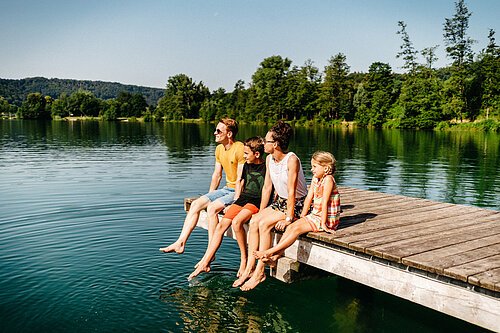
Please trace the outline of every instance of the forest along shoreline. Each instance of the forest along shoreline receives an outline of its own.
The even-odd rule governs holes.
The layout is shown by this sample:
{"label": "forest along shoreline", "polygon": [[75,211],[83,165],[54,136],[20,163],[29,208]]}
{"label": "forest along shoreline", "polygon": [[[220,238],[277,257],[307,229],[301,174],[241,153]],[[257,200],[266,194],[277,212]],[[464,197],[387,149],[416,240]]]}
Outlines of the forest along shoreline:
{"label": "forest along shoreline", "polygon": [[248,83],[238,79],[231,93],[220,87],[212,92],[203,84],[182,73],[169,77],[165,89],[142,87],[109,82],[37,78],[30,78],[18,80],[0,79],[0,116],[8,118],[33,119],[57,119],[69,117],[99,118],[103,120],[135,120],[141,118],[145,121],[199,120],[214,121],[223,117],[229,117],[241,123],[273,123],[281,119],[297,125],[316,126],[344,125],[381,128],[428,129],[468,129],[499,132],[500,128],[500,49],[496,42],[495,31],[491,28],[483,40],[482,51],[475,53],[472,47],[476,41],[468,35],[469,20],[472,15],[463,0],[457,0],[454,13],[443,22],[443,42],[450,66],[435,69],[438,45],[416,50],[411,39],[410,28],[403,20],[394,24],[394,35],[384,38],[401,38],[400,51],[394,56],[403,60],[402,73],[396,73],[387,62],[374,61],[369,67],[367,73],[351,72],[346,56],[341,52],[331,57],[322,71],[310,59],[300,66],[295,65],[289,58],[276,55],[265,58],[259,65]]}

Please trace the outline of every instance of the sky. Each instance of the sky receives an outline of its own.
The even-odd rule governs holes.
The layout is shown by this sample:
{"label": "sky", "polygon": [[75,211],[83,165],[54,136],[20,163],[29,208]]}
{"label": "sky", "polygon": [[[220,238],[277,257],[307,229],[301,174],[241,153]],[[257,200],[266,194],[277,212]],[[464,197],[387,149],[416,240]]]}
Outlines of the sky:
{"label": "sky", "polygon": [[[438,45],[436,67],[444,67],[452,62],[446,57],[443,33],[444,18],[452,18],[455,12],[455,0],[254,0],[143,0],[139,1],[87,0],[0,0],[0,78],[15,79],[39,76],[65,79],[96,80],[162,88],[166,86],[169,77],[182,73],[214,90],[221,87],[231,92],[239,79],[249,85],[253,74],[265,58],[275,55],[289,58],[293,64],[300,67],[309,59],[322,71],[330,58],[339,53],[346,55],[351,72],[367,72],[371,63],[379,61],[390,64],[394,72],[402,72],[403,60],[395,58],[403,41],[398,33],[398,20],[407,23],[407,31],[416,50]],[[500,43],[500,0],[466,0],[466,5],[472,14],[469,23],[468,35],[477,41],[473,47],[476,54],[487,46],[489,29],[495,29],[497,44]]]}

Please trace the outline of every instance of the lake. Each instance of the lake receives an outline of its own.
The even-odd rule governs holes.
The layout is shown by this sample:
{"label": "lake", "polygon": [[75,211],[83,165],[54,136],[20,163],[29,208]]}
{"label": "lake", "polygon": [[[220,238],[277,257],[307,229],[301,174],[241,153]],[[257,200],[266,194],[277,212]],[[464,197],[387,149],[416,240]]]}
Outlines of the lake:
{"label": "lake", "polygon": [[[0,314],[1,332],[332,332],[482,332],[477,327],[429,309],[335,276],[314,279],[288,284],[269,278],[254,290],[245,293],[231,287],[239,264],[239,252],[236,242],[228,239],[224,241],[210,272],[188,282],[187,277],[206,249],[207,235],[205,230],[195,229],[183,255],[159,253],[158,248],[169,244],[178,237],[184,217],[183,198],[204,193],[208,188],[214,162],[213,124],[86,122],[0,120]],[[336,179],[340,185],[500,210],[500,135],[495,133],[380,130],[341,128],[297,128],[290,147],[301,159],[309,182],[310,157],[315,150],[330,150],[338,160]],[[244,125],[237,137],[241,139],[256,135],[265,135],[267,127]]]}

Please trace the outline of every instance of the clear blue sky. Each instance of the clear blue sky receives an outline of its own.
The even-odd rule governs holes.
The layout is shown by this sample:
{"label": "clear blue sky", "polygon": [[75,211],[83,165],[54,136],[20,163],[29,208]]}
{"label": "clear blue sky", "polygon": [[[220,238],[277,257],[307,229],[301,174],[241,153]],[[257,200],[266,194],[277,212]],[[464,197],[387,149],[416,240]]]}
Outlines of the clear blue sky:
{"label": "clear blue sky", "polygon": [[[211,1],[207,0],[144,0],[138,1],[74,0],[35,1],[31,0],[0,0],[0,78],[21,78],[37,76],[74,79],[99,80],[163,88],[170,76],[183,73],[191,77],[197,82],[202,81],[212,90],[222,87],[231,92],[237,80],[242,79],[248,84],[259,63],[268,56],[277,55],[291,59],[294,65],[301,66],[309,58],[322,70],[330,57],[340,52],[345,54],[352,71],[366,72],[370,64],[376,61],[389,63],[395,72],[401,72],[402,59],[395,59],[401,43],[397,21],[406,21],[408,34],[417,50],[439,44],[437,68],[451,63],[444,53],[443,22],[455,14],[455,2],[451,0],[302,0]],[[478,41],[473,48],[477,52],[486,47],[489,28],[496,30],[497,44],[500,43],[500,0],[469,0],[465,3],[472,13],[468,35]]]}

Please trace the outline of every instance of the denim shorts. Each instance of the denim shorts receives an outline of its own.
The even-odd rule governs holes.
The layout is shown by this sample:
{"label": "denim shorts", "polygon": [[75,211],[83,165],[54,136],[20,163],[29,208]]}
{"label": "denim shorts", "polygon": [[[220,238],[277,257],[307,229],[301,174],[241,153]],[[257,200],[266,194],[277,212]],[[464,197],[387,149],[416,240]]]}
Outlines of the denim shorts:
{"label": "denim shorts", "polygon": [[234,202],[234,198],[235,190],[226,186],[221,189],[216,190],[205,194],[203,196],[207,198],[210,202],[214,202],[216,200],[220,200],[226,207]]}

